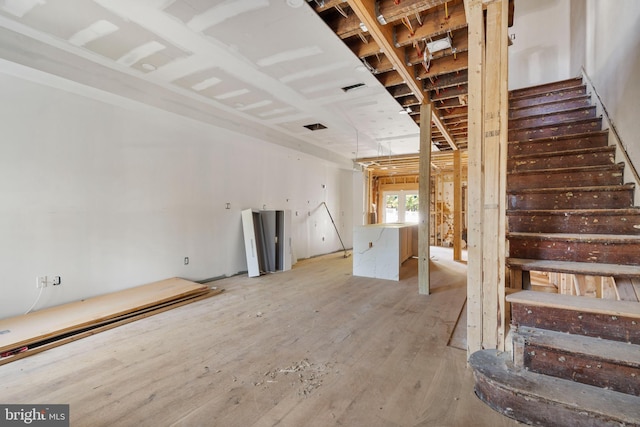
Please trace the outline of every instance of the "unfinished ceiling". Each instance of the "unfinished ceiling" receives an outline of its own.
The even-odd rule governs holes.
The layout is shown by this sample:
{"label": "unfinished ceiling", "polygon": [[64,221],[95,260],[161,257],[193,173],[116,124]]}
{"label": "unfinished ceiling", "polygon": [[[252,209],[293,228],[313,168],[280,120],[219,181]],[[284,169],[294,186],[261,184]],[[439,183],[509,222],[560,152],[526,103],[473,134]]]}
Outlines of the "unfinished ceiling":
{"label": "unfinished ceiling", "polygon": [[433,150],[447,151],[467,148],[467,27],[463,0],[216,0],[7,0],[0,2],[0,59],[0,72],[22,74],[20,69],[11,68],[16,64],[160,108],[333,160],[340,160],[413,154],[419,151],[419,105],[424,100],[433,104],[432,131]]}
{"label": "unfinished ceiling", "polygon": [[20,67],[24,66],[80,84],[90,94],[92,88],[144,103],[335,161],[340,159],[346,165],[355,157],[410,153],[418,151],[419,128],[410,115],[399,113],[401,108],[385,88],[323,21],[306,1],[279,0],[0,0],[0,72],[26,76]]}

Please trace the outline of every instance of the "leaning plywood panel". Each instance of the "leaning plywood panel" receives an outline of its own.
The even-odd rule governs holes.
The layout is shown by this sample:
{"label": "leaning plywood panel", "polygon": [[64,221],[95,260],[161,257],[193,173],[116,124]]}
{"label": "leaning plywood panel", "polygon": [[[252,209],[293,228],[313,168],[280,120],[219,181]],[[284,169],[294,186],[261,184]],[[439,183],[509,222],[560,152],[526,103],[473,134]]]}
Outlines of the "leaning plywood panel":
{"label": "leaning plywood panel", "polygon": [[28,344],[64,334],[129,313],[190,295],[194,295],[206,292],[209,287],[178,278],[173,278],[112,293],[41,310],[27,314],[6,319],[0,321],[0,352],[9,351]]}
{"label": "leaning plywood panel", "polygon": [[261,210],[260,213],[260,219],[262,223],[263,236],[265,247],[265,268],[267,272],[273,272],[277,270],[276,264],[278,240],[277,219],[277,214],[281,211]]}
{"label": "leaning plywood panel", "polygon": [[292,259],[293,255],[291,237],[291,210],[284,210],[282,211],[277,211],[277,228],[278,232],[277,251],[278,261],[277,269],[283,271],[290,270],[292,267]]}
{"label": "leaning plywood panel", "polygon": [[259,247],[256,240],[256,234],[254,224],[254,213],[252,209],[242,210],[242,219],[244,239],[245,248],[247,263],[248,277],[255,277],[260,275],[259,251]]}

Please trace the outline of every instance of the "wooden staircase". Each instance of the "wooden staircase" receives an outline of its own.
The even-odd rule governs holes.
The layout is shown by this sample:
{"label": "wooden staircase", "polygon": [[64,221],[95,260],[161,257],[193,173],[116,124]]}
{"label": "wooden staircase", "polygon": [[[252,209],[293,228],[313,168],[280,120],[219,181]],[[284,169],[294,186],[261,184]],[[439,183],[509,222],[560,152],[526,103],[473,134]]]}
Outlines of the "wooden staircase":
{"label": "wooden staircase", "polygon": [[[511,310],[511,330],[513,354],[484,350],[471,355],[470,362],[476,376],[476,394],[494,409],[527,424],[573,426],[640,426],[640,228],[640,208],[634,206],[634,185],[623,182],[624,165],[615,162],[616,146],[608,146],[608,132],[602,130],[602,123],[580,78],[510,92],[507,192],[508,285],[515,291],[506,298]],[[533,292],[532,274],[548,278],[546,292]]]}
{"label": "wooden staircase", "polygon": [[[634,185],[623,183],[624,164],[615,162],[615,146],[608,145],[608,132],[601,130],[602,123],[590,101],[581,79],[570,79],[559,82],[510,92],[510,107],[507,190],[508,206],[507,214],[509,253],[508,263],[512,287],[529,289],[530,285],[530,271],[552,272],[601,278],[608,277],[613,280],[587,280],[590,286],[599,281],[598,289],[584,289],[575,277],[567,278],[576,284],[557,290],[576,295],[595,294],[599,296],[616,295],[616,299],[629,299],[637,301],[640,282],[635,283],[634,278],[640,276],[640,208],[633,206]],[[621,294],[618,286],[626,288]],[[621,272],[620,265],[628,266]]]}

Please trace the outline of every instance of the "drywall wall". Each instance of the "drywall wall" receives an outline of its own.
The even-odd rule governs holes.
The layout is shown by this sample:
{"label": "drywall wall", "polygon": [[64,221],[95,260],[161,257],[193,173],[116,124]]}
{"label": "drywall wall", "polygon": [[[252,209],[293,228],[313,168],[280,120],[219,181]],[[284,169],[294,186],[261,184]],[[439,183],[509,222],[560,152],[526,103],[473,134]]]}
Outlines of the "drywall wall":
{"label": "drywall wall", "polygon": [[515,0],[514,25],[508,29],[509,35],[515,35],[513,45],[509,47],[509,86],[510,90],[568,78],[579,74],[571,74],[570,35],[569,19],[570,9],[570,2],[563,0]]}
{"label": "drywall wall", "polygon": [[586,59],[586,43],[587,37],[586,32],[587,16],[587,2],[584,0],[570,0],[570,12],[569,16],[570,22],[570,70],[571,74],[575,76],[581,75]]}
{"label": "drywall wall", "polygon": [[[61,275],[62,286],[45,288],[37,309],[175,276],[197,280],[246,271],[240,211],[247,208],[291,209],[295,257],[304,258],[342,249],[327,213],[319,209],[321,201],[328,203],[347,246],[351,247],[353,173],[318,158],[97,91],[48,75],[39,82],[36,71],[24,69],[31,78],[22,78],[20,70],[8,72],[4,63],[0,70],[0,115],[3,119],[0,149],[0,266],[3,276],[0,286],[0,318],[24,313],[37,297],[36,276]],[[189,257],[189,264],[184,266],[184,257]]]}
{"label": "drywall wall", "polygon": [[587,0],[586,21],[586,38],[585,69],[604,105],[614,126],[636,169],[640,171],[640,143],[637,137],[640,133],[640,122],[638,118],[638,108],[640,104],[640,57],[638,53],[640,49],[640,3],[636,0],[620,0],[615,2],[602,0]]}

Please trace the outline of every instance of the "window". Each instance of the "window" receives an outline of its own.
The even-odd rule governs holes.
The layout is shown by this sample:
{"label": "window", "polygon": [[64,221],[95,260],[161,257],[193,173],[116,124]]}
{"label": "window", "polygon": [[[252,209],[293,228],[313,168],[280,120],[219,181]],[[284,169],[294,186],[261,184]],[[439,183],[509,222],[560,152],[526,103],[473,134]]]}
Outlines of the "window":
{"label": "window", "polygon": [[393,192],[384,192],[383,195],[384,200],[383,223],[418,223],[419,219],[419,210],[418,191],[395,191]]}

